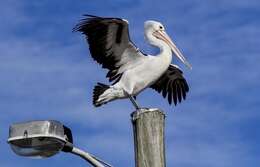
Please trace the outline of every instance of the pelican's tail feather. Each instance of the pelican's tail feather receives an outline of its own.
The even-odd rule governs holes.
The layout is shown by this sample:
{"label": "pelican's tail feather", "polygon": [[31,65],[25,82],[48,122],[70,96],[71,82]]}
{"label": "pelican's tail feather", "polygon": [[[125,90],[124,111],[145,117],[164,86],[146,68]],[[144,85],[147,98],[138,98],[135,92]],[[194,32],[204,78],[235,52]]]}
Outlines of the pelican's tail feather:
{"label": "pelican's tail feather", "polygon": [[100,97],[103,93],[104,95],[104,92],[110,88],[110,86],[100,83],[96,83],[98,84],[94,87],[93,94],[93,105],[96,107],[98,107],[105,103],[107,103],[103,101],[105,100],[103,100],[101,101]]}
{"label": "pelican's tail feather", "polygon": [[98,107],[109,102],[114,100],[119,99],[127,98],[127,97],[123,89],[116,88],[113,86],[106,85],[101,83],[96,83],[98,84],[94,87],[93,96],[93,105],[96,107]]}

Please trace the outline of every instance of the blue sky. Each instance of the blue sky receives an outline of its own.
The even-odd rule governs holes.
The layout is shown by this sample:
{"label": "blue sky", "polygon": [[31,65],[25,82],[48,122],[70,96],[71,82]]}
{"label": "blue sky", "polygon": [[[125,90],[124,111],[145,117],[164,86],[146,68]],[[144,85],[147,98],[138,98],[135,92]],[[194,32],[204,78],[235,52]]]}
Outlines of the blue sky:
{"label": "blue sky", "polygon": [[0,167],[21,167],[44,166],[55,167],[65,165],[86,166],[85,162],[79,158],[66,153],[62,153],[48,159],[39,160],[29,159],[17,156],[12,152],[6,142],[8,135],[8,129],[10,124],[27,120],[52,119],[61,121],[72,129],[76,145],[104,159],[115,166],[134,166],[133,139],[130,118],[130,114],[134,109],[128,100],[117,101],[96,109],[92,105],[92,90],[96,82],[108,83],[105,77],[106,71],[102,69],[90,58],[88,49],[82,36],[77,33],[72,33],[72,28],[84,14],[122,17],[129,21],[131,38],[143,52],[151,54],[157,52],[145,42],[143,36],[143,21],[150,19],[161,21],[165,25],[166,30],[193,66],[193,70],[189,71],[177,61],[172,61],[181,66],[190,85],[190,91],[186,101],[175,107],[168,105],[166,100],[152,90],[146,90],[137,98],[142,106],[159,108],[166,112],[166,149],[168,166],[193,167],[257,167],[260,163],[260,132],[259,93],[260,77],[259,73],[260,51],[260,19],[260,2],[256,0],[210,0],[206,1],[192,0],[171,0],[159,1],[137,0],[98,0],[72,1],[44,0],[40,1],[18,0],[1,1],[0,10],[0,102],[1,115],[0,120]]}

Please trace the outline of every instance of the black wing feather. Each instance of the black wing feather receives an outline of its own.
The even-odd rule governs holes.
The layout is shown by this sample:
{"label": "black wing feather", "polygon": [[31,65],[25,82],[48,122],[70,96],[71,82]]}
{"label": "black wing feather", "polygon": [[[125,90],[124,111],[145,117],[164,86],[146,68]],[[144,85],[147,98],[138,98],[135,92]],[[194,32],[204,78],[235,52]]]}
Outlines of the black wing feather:
{"label": "black wing feather", "polygon": [[184,83],[181,83],[181,87],[183,99],[185,100],[186,98],[186,93],[184,85]]}
{"label": "black wing feather", "polygon": [[168,89],[168,101],[170,105],[172,102],[172,97],[173,89],[172,84],[169,84]]}
{"label": "black wing feather", "polygon": [[180,103],[181,101],[186,99],[186,94],[189,90],[189,87],[183,75],[182,71],[178,68],[172,65],[170,65],[167,71],[152,85],[150,87],[154,89],[159,93],[163,93],[162,94],[165,99],[168,94],[168,100],[169,104],[171,104],[173,99],[173,101],[176,106],[178,102]]}
{"label": "black wing feather", "polygon": [[181,103],[182,99],[182,95],[181,91],[182,93],[182,89],[180,81],[177,81],[176,86],[177,90],[178,98],[179,103]]}
{"label": "black wing feather", "polygon": [[136,49],[132,43],[129,37],[128,24],[125,20],[118,18],[106,18],[90,15],[83,15],[87,17],[83,19],[74,27],[73,31],[78,31],[85,35],[89,46],[90,53],[94,60],[101,64],[103,68],[109,69],[107,76],[109,79],[109,81],[118,81],[121,75],[117,72],[120,66],[121,57],[126,48],[132,48]]}
{"label": "black wing feather", "polygon": [[178,85],[174,84],[173,83],[174,88],[173,92],[174,90],[173,94],[174,104],[177,105],[177,86]]}

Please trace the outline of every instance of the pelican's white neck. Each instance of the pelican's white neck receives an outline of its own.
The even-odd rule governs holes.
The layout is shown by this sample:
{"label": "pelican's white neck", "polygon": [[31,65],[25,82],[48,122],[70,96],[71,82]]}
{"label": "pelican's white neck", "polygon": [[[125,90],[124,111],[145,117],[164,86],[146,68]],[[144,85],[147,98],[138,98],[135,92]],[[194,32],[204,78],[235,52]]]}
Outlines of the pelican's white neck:
{"label": "pelican's white neck", "polygon": [[144,24],[145,33],[145,37],[148,42],[149,43],[160,48],[160,53],[156,56],[161,57],[162,57],[162,61],[166,63],[171,63],[172,57],[172,53],[178,57],[185,65],[191,69],[191,65],[190,65],[182,54],[170,38],[165,31],[165,29],[163,25],[159,22],[150,20],[151,21],[146,21]]}
{"label": "pelican's white neck", "polygon": [[160,49],[160,53],[156,55],[158,56],[156,57],[162,57],[164,59],[169,61],[170,63],[172,59],[172,52],[170,46],[163,41],[157,38],[153,35],[151,31],[147,31],[145,34],[145,38],[149,44],[153,45],[154,46],[159,48]]}
{"label": "pelican's white neck", "polygon": [[164,42],[160,40],[159,39],[160,42],[156,44],[158,45],[154,45],[158,47],[159,47],[160,51],[160,54],[159,52],[158,56],[163,55],[168,55],[172,57],[172,52],[170,47]]}

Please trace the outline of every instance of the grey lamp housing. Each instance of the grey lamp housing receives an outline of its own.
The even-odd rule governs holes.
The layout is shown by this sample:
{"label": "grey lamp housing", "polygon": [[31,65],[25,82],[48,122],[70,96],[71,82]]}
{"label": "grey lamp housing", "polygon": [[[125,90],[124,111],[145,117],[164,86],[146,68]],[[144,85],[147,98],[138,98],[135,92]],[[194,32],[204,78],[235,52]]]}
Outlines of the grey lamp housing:
{"label": "grey lamp housing", "polygon": [[8,142],[15,153],[22,156],[35,157],[43,158],[52,156],[56,154],[60,151],[64,149],[68,151],[68,145],[72,145],[73,141],[71,130],[67,127],[62,124],[59,121],[50,120],[46,121],[30,121],[21,123],[17,123],[10,126],[9,131],[9,135]]}

